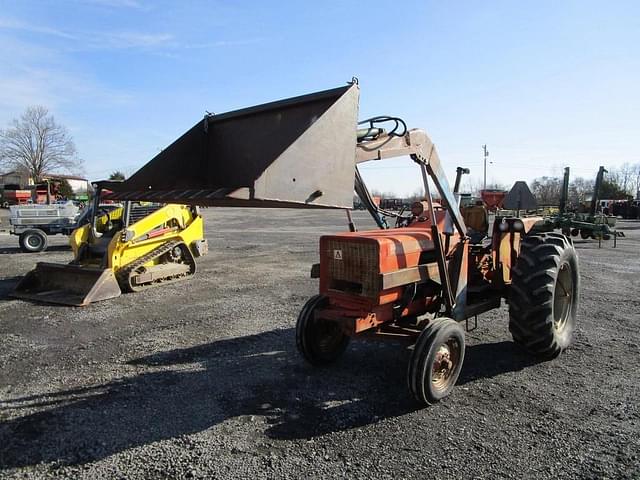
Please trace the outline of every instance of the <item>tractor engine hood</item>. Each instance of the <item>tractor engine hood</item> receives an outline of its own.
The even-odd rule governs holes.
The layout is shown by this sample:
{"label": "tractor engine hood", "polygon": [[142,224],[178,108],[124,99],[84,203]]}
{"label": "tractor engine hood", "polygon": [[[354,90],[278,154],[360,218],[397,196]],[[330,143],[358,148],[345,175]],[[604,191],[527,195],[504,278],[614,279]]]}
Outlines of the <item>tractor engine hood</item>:
{"label": "tractor engine hood", "polygon": [[359,91],[357,83],[342,87],[217,115],[208,115],[124,182],[102,182],[103,186],[111,191],[105,198],[216,206],[259,207],[352,208]]}

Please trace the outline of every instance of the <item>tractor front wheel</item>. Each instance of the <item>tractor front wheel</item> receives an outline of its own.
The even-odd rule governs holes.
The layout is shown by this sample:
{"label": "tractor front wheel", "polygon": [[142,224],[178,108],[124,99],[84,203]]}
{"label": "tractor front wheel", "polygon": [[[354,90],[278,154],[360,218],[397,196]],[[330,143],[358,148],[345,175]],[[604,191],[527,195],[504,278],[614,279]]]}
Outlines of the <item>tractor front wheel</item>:
{"label": "tractor front wheel", "polygon": [[298,350],[307,362],[315,366],[327,365],[336,361],[344,352],[348,345],[350,338],[342,329],[338,322],[316,317],[315,313],[327,305],[328,299],[320,294],[310,298],[304,306],[299,315],[296,327],[296,342]]}
{"label": "tractor front wheel", "polygon": [[408,386],[415,399],[421,404],[430,405],[439,401],[451,393],[461,371],[465,353],[465,344],[464,331],[458,322],[448,318],[439,318],[432,321],[420,334],[416,343],[408,366],[407,375]]}
{"label": "tractor front wheel", "polygon": [[513,276],[508,298],[509,312],[509,329],[515,342],[521,345],[537,356],[548,359],[558,356],[571,342],[576,322],[579,288],[579,272],[576,252],[570,241],[564,236],[552,233],[526,236],[522,241],[520,255],[512,272]]}

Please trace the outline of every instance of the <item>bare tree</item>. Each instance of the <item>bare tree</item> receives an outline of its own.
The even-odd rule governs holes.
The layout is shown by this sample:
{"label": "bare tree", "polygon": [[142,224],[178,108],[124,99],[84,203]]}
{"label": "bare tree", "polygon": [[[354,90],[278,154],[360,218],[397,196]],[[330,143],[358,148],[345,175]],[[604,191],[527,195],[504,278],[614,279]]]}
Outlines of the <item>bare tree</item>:
{"label": "bare tree", "polygon": [[620,187],[622,191],[627,192],[631,191],[631,186],[633,174],[633,167],[629,163],[625,163],[619,168],[620,174]]}
{"label": "bare tree", "polygon": [[420,188],[415,189],[413,193],[405,198],[405,200],[409,203],[411,203],[424,200],[426,198],[426,194],[425,193],[424,188],[420,187]]}
{"label": "bare tree", "polygon": [[634,196],[634,198],[640,199],[640,163],[637,163],[633,165],[633,180],[632,178],[633,189],[632,193]]}
{"label": "bare tree", "polygon": [[46,108],[41,105],[28,108],[20,118],[12,121],[10,127],[4,130],[0,130],[0,164],[6,168],[27,174],[35,183],[40,182],[44,174],[56,172],[74,172],[81,169],[82,161],[78,158],[74,142],[64,126],[57,124]]}
{"label": "bare tree", "polygon": [[581,177],[575,177],[571,182],[569,186],[569,203],[574,206],[577,206],[585,202],[588,196],[592,194],[594,187],[594,180],[589,179],[587,180]]}
{"label": "bare tree", "polygon": [[[481,195],[480,191],[484,189],[484,184],[483,179],[479,178],[466,180],[464,176],[461,191],[463,192],[470,193],[477,198]],[[507,185],[497,181],[495,179],[491,179],[491,181],[488,181],[486,187],[487,190],[500,190],[507,191],[511,188],[507,186]]]}
{"label": "bare tree", "polygon": [[535,179],[531,182],[530,187],[531,191],[541,205],[554,205],[559,203],[560,196],[562,188],[562,181],[560,178],[543,176]]}

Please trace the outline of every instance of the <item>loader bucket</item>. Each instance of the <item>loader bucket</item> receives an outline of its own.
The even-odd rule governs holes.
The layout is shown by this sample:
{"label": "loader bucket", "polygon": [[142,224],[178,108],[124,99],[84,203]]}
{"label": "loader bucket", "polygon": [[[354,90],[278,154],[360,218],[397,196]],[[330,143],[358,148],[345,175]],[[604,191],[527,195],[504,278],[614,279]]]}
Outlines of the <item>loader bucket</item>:
{"label": "loader bucket", "polygon": [[39,262],[34,270],[30,271],[18,284],[11,295],[16,298],[32,300],[42,302],[76,306],[85,306],[94,302],[116,297],[122,293],[111,269],[104,269],[71,265]]}
{"label": "loader bucket", "polygon": [[215,206],[281,207],[322,208],[352,208],[359,90],[356,83],[342,87],[217,115],[208,115],[124,182],[102,182],[101,187],[112,191],[106,198]]}

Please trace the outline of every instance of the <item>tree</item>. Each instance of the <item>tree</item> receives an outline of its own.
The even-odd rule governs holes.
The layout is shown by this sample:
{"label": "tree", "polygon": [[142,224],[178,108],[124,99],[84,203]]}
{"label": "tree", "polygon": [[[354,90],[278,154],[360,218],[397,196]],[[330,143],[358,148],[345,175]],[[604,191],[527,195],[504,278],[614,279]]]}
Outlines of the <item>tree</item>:
{"label": "tree", "polygon": [[46,108],[42,106],[34,106],[27,109],[20,118],[12,121],[9,128],[0,131],[0,163],[5,169],[12,170],[27,174],[34,183],[40,182],[45,174],[64,171],[73,173],[82,168],[82,161],[78,158],[74,142],[64,126],[57,124]]}
{"label": "tree", "polygon": [[568,200],[570,205],[577,206],[584,203],[588,197],[592,194],[594,187],[594,180],[586,180],[581,177],[577,177],[571,181],[569,187],[569,196]]}
{"label": "tree", "polygon": [[59,196],[60,196],[66,199],[72,198],[74,194],[72,187],[66,179],[61,179],[59,183],[57,192]]}
{"label": "tree", "polygon": [[544,177],[537,178],[532,181],[530,187],[531,191],[540,205],[555,205],[559,203],[562,186],[562,179],[556,177],[552,177],[542,176]]}
{"label": "tree", "polygon": [[627,199],[631,196],[617,183],[607,179],[603,180],[599,194],[599,199],[609,199],[616,200]]}
{"label": "tree", "polygon": [[110,180],[125,180],[125,174],[122,172],[118,170],[117,170],[110,174],[109,179]]}
{"label": "tree", "polygon": [[635,198],[639,198],[640,200],[640,163],[638,163],[633,166],[632,190],[631,194],[633,194]]}
{"label": "tree", "polygon": [[[481,193],[480,193],[484,188],[484,184],[483,180],[479,178],[474,180],[470,179],[468,180],[463,176],[461,192],[471,193],[474,197],[480,197]],[[490,179],[492,180],[487,182],[486,187],[487,190],[498,190],[507,191],[511,188],[504,184],[499,182],[494,179]]]}

